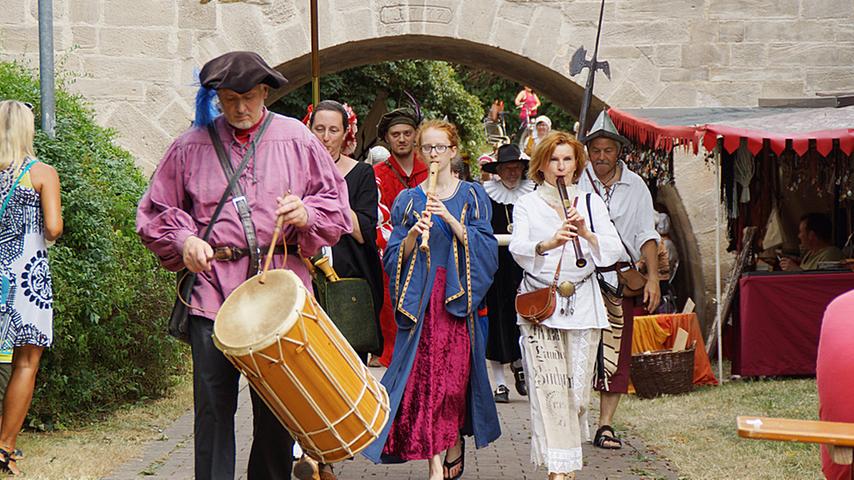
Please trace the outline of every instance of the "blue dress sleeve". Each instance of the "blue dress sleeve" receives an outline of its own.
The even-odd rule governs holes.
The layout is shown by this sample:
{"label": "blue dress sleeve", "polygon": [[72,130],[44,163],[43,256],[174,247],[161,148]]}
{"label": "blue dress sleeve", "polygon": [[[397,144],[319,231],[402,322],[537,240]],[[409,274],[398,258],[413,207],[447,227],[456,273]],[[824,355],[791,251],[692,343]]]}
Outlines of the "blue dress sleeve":
{"label": "blue dress sleeve", "polygon": [[498,267],[497,241],[493,234],[491,222],[491,203],[483,187],[475,183],[469,183],[469,192],[466,196],[461,219],[465,232],[464,241],[453,240],[449,259],[454,259],[455,275],[449,265],[447,279],[445,300],[447,310],[454,316],[467,317],[481,304],[491,284]]}

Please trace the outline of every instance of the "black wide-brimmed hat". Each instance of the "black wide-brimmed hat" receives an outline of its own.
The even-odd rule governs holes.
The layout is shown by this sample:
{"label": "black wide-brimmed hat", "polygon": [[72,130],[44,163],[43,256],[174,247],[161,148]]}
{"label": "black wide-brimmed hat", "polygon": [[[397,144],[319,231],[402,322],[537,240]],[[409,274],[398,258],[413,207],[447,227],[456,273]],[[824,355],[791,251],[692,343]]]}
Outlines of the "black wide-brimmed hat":
{"label": "black wide-brimmed hat", "polygon": [[523,157],[518,146],[514,144],[506,144],[499,147],[497,155],[497,160],[493,162],[487,163],[482,166],[482,170],[489,173],[496,174],[499,165],[515,162],[521,162],[526,168],[529,162],[528,159]]}
{"label": "black wide-brimmed hat", "polygon": [[597,138],[607,138],[617,142],[623,146],[627,146],[631,143],[627,138],[620,134],[607,112],[606,110],[603,110],[595,121],[588,134],[582,140],[585,145],[589,145],[589,143]]}
{"label": "black wide-brimmed hat", "polygon": [[420,122],[420,120],[416,114],[411,110],[406,108],[400,108],[388,112],[382,116],[377,126],[378,136],[380,139],[384,139],[390,128],[395,125],[404,124],[412,126],[416,130]]}
{"label": "black wide-brimmed hat", "polygon": [[229,89],[242,94],[261,84],[266,84],[273,88],[279,88],[285,85],[288,81],[283,75],[271,67],[256,52],[240,51],[234,51],[222,55],[211,60],[204,65],[199,75],[199,80],[202,87],[215,90],[222,89]]}

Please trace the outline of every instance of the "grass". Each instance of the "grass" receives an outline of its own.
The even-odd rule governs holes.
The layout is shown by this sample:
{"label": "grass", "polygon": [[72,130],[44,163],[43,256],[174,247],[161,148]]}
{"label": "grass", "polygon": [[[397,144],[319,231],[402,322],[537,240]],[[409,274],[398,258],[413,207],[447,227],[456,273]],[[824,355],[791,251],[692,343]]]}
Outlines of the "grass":
{"label": "grass", "polygon": [[146,442],[164,438],[162,430],[185,412],[192,406],[192,383],[187,375],[174,389],[171,395],[165,398],[129,406],[106,418],[83,427],[48,433],[24,432],[18,437],[18,447],[25,451],[26,457],[17,463],[27,478],[44,479],[98,479],[107,475],[120,465],[140,453],[140,449]]}
{"label": "grass", "polygon": [[702,387],[688,395],[668,396],[647,400],[631,396],[622,401],[616,417],[618,428],[628,429],[642,438],[648,446],[674,465],[682,478],[695,480],[714,479],[748,479],[752,480],[789,478],[808,479],[822,479],[818,445],[811,444],[749,440],[738,437],[735,418],[739,415],[751,415],[805,419],[818,419],[818,398],[814,379],[779,379],[774,380],[738,381],[728,382],[719,387]]}

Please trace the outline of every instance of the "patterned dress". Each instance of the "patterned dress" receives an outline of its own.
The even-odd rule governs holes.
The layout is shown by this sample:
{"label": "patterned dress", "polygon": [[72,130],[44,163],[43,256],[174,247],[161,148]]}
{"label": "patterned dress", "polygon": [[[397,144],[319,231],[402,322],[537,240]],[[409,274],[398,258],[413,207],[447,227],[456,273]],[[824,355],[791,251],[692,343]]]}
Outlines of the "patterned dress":
{"label": "patterned dress", "polygon": [[21,168],[8,168],[0,172],[0,199],[4,200],[9,196],[9,200],[0,220],[0,301],[0,333],[2,340],[2,349],[26,345],[49,347],[53,338],[52,319],[52,285],[44,234],[44,221],[39,192],[34,189],[29,172],[24,174],[10,196],[9,192],[21,172]]}

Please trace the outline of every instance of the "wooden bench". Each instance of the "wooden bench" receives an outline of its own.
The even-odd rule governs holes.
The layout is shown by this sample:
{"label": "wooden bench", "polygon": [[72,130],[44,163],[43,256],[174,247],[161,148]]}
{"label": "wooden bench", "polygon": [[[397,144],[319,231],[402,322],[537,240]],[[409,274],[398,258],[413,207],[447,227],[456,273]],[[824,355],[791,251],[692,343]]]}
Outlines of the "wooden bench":
{"label": "wooden bench", "polygon": [[844,465],[850,465],[854,459],[854,423],[848,423],[777,418],[748,416],[737,416],[738,435],[744,438],[825,444],[834,463]]}

